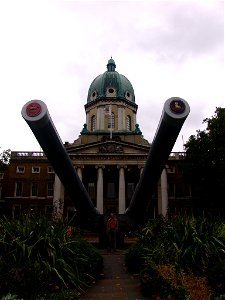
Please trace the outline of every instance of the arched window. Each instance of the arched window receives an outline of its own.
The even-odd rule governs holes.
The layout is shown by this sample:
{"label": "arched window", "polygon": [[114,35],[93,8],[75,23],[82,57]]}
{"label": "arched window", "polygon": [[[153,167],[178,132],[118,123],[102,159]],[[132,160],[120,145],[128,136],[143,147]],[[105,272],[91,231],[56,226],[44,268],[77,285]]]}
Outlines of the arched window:
{"label": "arched window", "polygon": [[110,114],[109,113],[108,120],[108,128],[115,128],[115,116],[113,112]]}
{"label": "arched window", "polygon": [[129,114],[127,117],[127,130],[130,131],[131,131],[131,117]]}
{"label": "arched window", "polygon": [[94,131],[96,128],[96,118],[94,114],[91,118],[91,131]]}

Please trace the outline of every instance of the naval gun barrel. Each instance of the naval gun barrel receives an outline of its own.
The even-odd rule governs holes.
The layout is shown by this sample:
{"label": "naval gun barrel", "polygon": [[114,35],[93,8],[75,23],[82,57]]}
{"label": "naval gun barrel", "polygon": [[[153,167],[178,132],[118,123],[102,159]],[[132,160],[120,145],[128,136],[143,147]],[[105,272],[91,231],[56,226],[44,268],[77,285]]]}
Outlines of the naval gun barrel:
{"label": "naval gun barrel", "polygon": [[46,105],[43,101],[39,100],[31,100],[24,105],[21,112],[23,117],[29,126],[36,138],[40,145],[63,185],[68,194],[75,205],[76,210],[83,215],[89,216],[93,216],[99,214],[97,209],[94,206],[83,184],[78,176],[70,158],[59,136],[52,120],[49,113]]}
{"label": "naval gun barrel", "polygon": [[160,121],[156,133],[149,151],[148,157],[138,183],[135,190],[129,206],[126,211],[125,214],[133,219],[138,224],[145,222],[146,213],[149,205],[150,199],[154,191],[154,189],[159,179],[170,154],[178,136],[183,124],[187,117],[190,111],[189,104],[184,99],[177,97],[172,97],[167,100],[164,105]]}

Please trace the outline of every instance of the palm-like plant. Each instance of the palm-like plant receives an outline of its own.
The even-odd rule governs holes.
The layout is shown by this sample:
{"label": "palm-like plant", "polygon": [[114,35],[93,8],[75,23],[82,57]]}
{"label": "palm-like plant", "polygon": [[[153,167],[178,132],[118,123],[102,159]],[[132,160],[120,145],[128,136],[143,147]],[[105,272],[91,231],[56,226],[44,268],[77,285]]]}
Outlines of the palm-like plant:
{"label": "palm-like plant", "polygon": [[128,250],[126,256],[129,258],[128,264],[137,259],[141,262],[140,267],[146,283],[146,274],[150,274],[148,270],[155,269],[159,266],[174,266],[177,273],[191,274],[198,277],[207,278],[207,282],[213,291],[217,291],[221,294],[225,292],[225,270],[224,266],[225,258],[225,226],[223,222],[218,220],[208,219],[204,217],[198,218],[184,216],[168,220],[161,218],[154,220],[150,220],[148,224],[139,232],[139,240],[137,244],[140,250],[137,258],[134,251]]}
{"label": "palm-like plant", "polygon": [[102,265],[102,258],[95,248],[87,242],[81,239],[74,228],[73,234],[68,234],[68,225],[55,224],[44,218],[34,219],[26,217],[19,220],[0,219],[0,291],[9,291],[29,298],[33,295],[50,293],[56,289],[63,289],[72,288],[80,292],[83,291],[100,270]]}

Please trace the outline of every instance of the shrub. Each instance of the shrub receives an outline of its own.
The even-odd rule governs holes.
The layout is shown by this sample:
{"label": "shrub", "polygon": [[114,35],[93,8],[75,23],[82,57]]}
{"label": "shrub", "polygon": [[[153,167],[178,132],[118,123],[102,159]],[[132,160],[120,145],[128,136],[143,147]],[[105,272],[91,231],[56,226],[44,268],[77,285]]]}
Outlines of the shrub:
{"label": "shrub", "polygon": [[170,265],[166,266],[162,265],[163,266],[156,266],[152,264],[151,266],[146,266],[146,268],[141,271],[140,275],[140,279],[143,289],[143,294],[148,297],[155,295],[160,294],[162,299],[168,299],[169,296],[173,296],[178,300],[183,300],[187,298],[188,294],[186,290],[184,285],[182,284],[180,276],[177,273],[174,267]]}
{"label": "shrub", "polygon": [[[202,291],[210,291],[214,296],[224,294],[225,290],[225,236],[225,225],[221,220],[207,219],[203,217],[198,218],[181,216],[174,219],[167,220],[163,218],[154,220],[150,220],[146,226],[139,231],[139,239],[137,243],[139,251],[134,252],[135,246],[128,250],[126,256],[130,259],[126,259],[128,270],[136,260],[141,261],[139,265],[141,269],[140,275],[142,283],[146,286],[154,282],[152,274],[157,274],[159,280],[159,266],[164,268],[171,265],[179,276],[178,284],[180,281],[180,287],[179,294],[183,290],[190,292],[187,286],[178,274],[183,274],[183,280],[196,282],[200,279]],[[171,283],[164,275],[163,279],[167,282],[164,286],[171,285]],[[176,294],[174,288],[170,287],[172,292]]]}
{"label": "shrub", "polygon": [[44,218],[34,219],[26,217],[19,220],[0,219],[0,287],[1,293],[11,292],[28,299],[39,294],[44,295],[72,288],[78,292],[84,291],[88,285],[102,268],[102,258],[94,247],[79,236],[75,229],[68,231],[68,225],[55,224]]}

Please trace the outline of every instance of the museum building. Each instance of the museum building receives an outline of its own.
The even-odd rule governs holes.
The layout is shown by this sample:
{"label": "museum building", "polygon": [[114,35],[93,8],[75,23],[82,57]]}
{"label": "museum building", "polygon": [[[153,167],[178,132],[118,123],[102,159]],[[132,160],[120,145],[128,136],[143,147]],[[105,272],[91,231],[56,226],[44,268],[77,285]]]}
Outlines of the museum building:
{"label": "museum building", "polygon": [[[94,204],[101,214],[112,212],[123,215],[130,202],[148,156],[151,144],[144,138],[137,122],[137,112],[138,108],[133,87],[129,80],[123,75],[117,72],[115,62],[112,58],[108,61],[106,71],[95,78],[89,87],[87,101],[84,106],[86,114],[86,121],[78,138],[71,143],[65,141],[64,146],[80,179]],[[63,215],[70,218],[75,212],[76,208],[64,189],[57,175],[43,152],[18,152],[12,151],[10,164],[4,174],[2,173],[0,179],[0,207],[3,212],[15,218],[24,213],[42,213],[51,216],[54,205],[60,197],[63,201]],[[185,159],[185,152],[177,152],[170,155],[153,194],[149,200],[149,214],[153,217],[159,214],[164,215],[189,206],[191,197],[190,185],[184,180],[180,166]]]}

